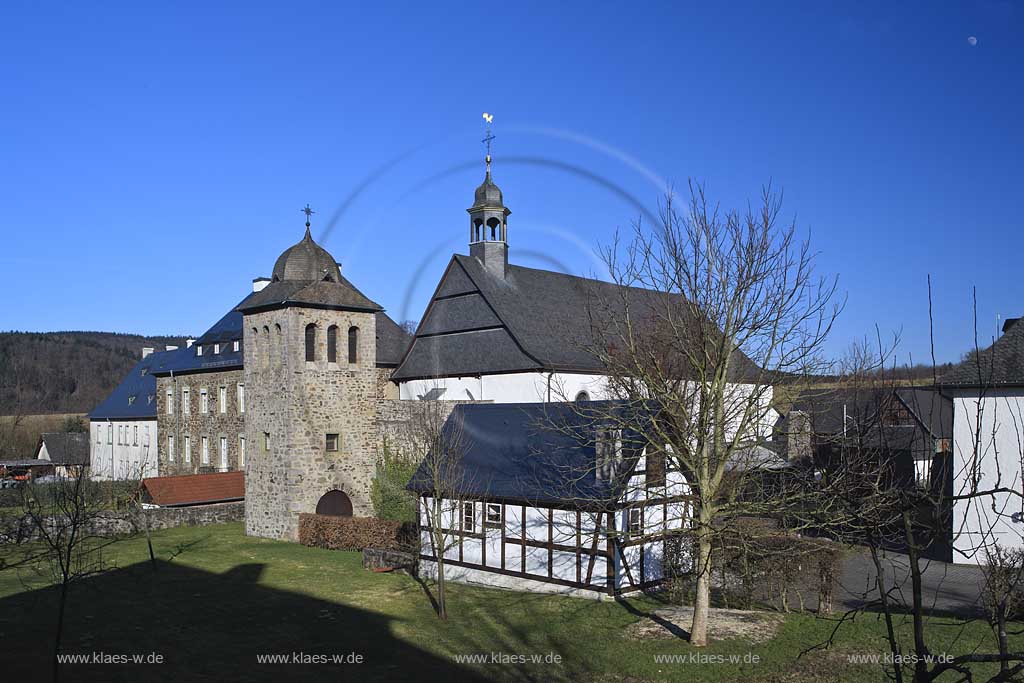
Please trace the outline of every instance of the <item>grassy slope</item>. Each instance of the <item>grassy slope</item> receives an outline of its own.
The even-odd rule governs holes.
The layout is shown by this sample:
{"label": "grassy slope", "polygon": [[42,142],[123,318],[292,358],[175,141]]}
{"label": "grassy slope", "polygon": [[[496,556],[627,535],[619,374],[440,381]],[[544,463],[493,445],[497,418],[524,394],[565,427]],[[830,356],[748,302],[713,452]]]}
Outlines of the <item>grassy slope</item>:
{"label": "grassy slope", "polygon": [[[756,653],[762,661],[756,665],[656,664],[654,654],[692,652],[687,643],[677,639],[639,642],[624,638],[623,629],[658,604],[648,597],[625,604],[452,586],[449,623],[437,620],[422,586],[409,577],[363,571],[358,553],[322,550],[243,536],[240,523],[222,526],[161,531],[154,535],[160,567],[154,574],[141,537],[108,546],[105,556],[121,568],[78,586],[72,595],[64,652],[161,653],[168,659],[164,666],[68,666],[66,679],[145,680],[279,680],[284,675],[307,679],[335,680],[344,675],[341,665],[256,665],[255,653],[363,653],[367,663],[359,665],[358,680],[462,680],[474,677],[505,680],[656,680],[719,681],[886,680],[879,667],[848,667],[845,653],[883,651],[882,624],[870,615],[842,628],[833,651],[796,658],[799,651],[826,638],[834,623],[804,615],[791,615],[775,640],[755,647],[741,641],[719,642],[702,651],[708,654]],[[54,592],[43,578],[25,568],[0,570],[0,669],[33,680],[45,680],[54,613]],[[493,652],[512,654],[560,654],[562,665],[479,665],[468,673],[452,661],[452,654]],[[950,643],[935,643],[937,650],[964,651],[989,637],[984,625],[942,627]],[[16,560],[9,548],[5,560]]]}

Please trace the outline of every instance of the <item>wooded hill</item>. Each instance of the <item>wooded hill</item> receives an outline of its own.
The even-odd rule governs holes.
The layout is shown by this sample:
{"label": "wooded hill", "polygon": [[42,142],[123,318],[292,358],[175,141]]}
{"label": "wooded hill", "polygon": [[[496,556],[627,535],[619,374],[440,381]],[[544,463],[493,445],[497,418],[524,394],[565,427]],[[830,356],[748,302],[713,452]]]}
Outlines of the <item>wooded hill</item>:
{"label": "wooded hill", "polygon": [[25,332],[0,332],[0,415],[68,413],[87,413],[104,399],[141,357],[142,347],[149,347],[162,351],[166,345],[183,345],[186,337],[170,336],[145,336],[105,332],[68,331],[43,333]]}

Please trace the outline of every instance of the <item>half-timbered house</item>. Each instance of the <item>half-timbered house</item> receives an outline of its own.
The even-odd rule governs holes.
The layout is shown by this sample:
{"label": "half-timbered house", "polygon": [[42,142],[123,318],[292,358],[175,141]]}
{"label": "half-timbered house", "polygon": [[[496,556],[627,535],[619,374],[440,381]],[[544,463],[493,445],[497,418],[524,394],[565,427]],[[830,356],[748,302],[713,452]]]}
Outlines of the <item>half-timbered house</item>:
{"label": "half-timbered house", "polygon": [[[418,494],[418,516],[421,535],[421,570],[426,576],[436,573],[437,557],[443,553],[447,579],[515,589],[544,590],[595,596],[615,596],[660,584],[673,562],[686,571],[689,559],[681,541],[689,525],[690,489],[684,474],[670,467],[663,451],[645,442],[642,434],[603,424],[601,416],[610,414],[607,402],[595,403],[466,404],[455,408],[444,430],[459,433],[459,444],[452,449],[451,470],[436,478],[427,457],[408,486]],[[452,483],[440,505],[434,506],[435,484],[440,478]]]}

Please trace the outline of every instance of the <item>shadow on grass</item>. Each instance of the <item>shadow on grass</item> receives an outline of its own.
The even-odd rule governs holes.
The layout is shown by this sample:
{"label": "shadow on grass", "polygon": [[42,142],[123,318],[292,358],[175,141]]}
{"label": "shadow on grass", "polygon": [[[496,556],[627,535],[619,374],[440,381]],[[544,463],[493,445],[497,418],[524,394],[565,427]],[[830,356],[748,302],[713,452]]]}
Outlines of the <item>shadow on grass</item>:
{"label": "shadow on grass", "polygon": [[[82,581],[72,587],[69,597],[63,652],[67,654],[162,655],[162,664],[63,664],[61,680],[150,681],[221,680],[276,681],[289,677],[301,680],[480,680],[475,673],[393,636],[391,617],[259,584],[265,565],[257,563],[239,565],[221,574],[163,561],[155,572],[148,560]],[[20,593],[0,600],[0,670],[5,680],[48,680],[58,588],[48,588]],[[287,663],[259,663],[258,656],[282,655]],[[328,663],[298,663],[306,656],[326,656]]]}

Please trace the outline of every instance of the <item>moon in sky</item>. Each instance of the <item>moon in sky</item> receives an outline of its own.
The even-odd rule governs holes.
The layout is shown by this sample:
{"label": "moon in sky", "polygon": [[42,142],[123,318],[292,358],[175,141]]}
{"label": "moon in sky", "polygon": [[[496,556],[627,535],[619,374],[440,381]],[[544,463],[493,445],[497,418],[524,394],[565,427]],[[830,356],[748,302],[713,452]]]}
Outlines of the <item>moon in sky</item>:
{"label": "moon in sky", "polygon": [[967,41],[970,46],[976,46],[978,41],[978,40],[975,36],[972,36],[968,37]]}

